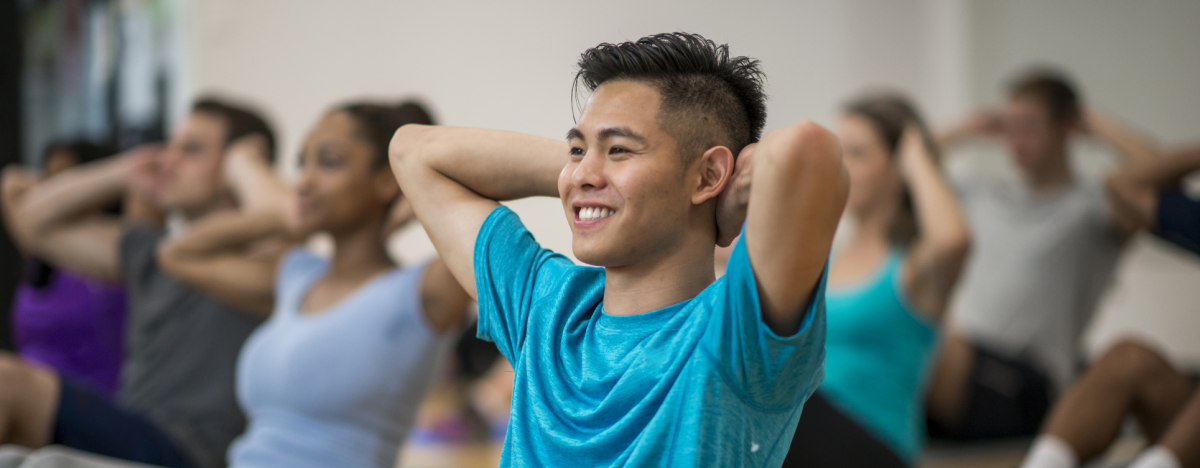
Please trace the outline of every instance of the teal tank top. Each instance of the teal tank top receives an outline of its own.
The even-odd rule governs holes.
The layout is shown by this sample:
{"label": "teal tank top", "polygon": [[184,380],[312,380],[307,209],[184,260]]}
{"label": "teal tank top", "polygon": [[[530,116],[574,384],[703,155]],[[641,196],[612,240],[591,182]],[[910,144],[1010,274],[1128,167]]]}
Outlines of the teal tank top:
{"label": "teal tank top", "polygon": [[855,420],[893,449],[901,459],[914,464],[922,446],[925,432],[923,410],[923,393],[937,344],[938,334],[936,325],[918,313],[905,297],[900,273],[904,257],[899,251],[893,251],[879,270],[863,283],[841,287],[828,287],[827,294],[826,374],[819,390],[833,405]]}

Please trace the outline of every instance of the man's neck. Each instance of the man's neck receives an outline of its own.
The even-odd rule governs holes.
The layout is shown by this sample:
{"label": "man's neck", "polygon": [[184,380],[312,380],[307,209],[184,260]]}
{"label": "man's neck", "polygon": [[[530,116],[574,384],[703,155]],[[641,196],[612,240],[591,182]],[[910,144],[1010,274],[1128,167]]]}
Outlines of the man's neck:
{"label": "man's neck", "polygon": [[606,267],[604,302],[604,311],[611,315],[635,315],[657,310],[695,297],[716,279],[713,267],[715,245],[710,235],[705,241],[704,236],[691,236],[697,239],[681,239],[671,251],[639,263],[620,267]]}
{"label": "man's neck", "polygon": [[1026,179],[1031,189],[1036,192],[1050,191],[1069,184],[1073,181],[1073,174],[1071,170],[1066,156],[1064,154],[1048,160],[1046,165],[1035,172],[1028,173]]}

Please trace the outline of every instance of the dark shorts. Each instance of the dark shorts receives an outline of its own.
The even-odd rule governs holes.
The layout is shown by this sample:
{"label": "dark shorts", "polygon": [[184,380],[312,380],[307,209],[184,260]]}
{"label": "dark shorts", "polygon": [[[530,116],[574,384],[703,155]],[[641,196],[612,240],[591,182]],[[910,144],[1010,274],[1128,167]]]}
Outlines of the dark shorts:
{"label": "dark shorts", "polygon": [[805,403],[799,423],[788,453],[782,467],[806,468],[837,467],[903,468],[908,466],[885,444],[854,420],[830,404],[818,391]]}
{"label": "dark shorts", "polygon": [[957,427],[938,426],[935,421],[929,420],[930,434],[935,437],[956,440],[977,440],[1029,436],[1037,434],[1051,404],[1050,397],[1051,385],[1048,377],[1036,367],[1022,360],[1009,358],[973,343],[974,353],[974,362],[969,379],[965,407]]}
{"label": "dark shorts", "polygon": [[192,468],[193,465],[166,435],[147,419],[140,415],[122,408],[107,398],[86,387],[63,380],[61,393],[51,443],[110,457],[172,468]]}
{"label": "dark shorts", "polygon": [[1200,254],[1200,201],[1191,199],[1179,190],[1170,190],[1160,193],[1157,209],[1157,227],[1155,234],[1167,240],[1198,254]]}

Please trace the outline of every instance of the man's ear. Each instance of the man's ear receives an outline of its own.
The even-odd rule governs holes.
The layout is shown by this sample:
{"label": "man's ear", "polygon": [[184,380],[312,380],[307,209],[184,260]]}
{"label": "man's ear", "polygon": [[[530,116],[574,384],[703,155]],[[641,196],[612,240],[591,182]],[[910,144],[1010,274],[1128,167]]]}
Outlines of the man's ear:
{"label": "man's ear", "polygon": [[735,167],[735,159],[730,149],[724,146],[715,146],[703,153],[695,163],[699,172],[699,179],[691,198],[692,204],[701,204],[711,199],[715,199],[731,181]]}

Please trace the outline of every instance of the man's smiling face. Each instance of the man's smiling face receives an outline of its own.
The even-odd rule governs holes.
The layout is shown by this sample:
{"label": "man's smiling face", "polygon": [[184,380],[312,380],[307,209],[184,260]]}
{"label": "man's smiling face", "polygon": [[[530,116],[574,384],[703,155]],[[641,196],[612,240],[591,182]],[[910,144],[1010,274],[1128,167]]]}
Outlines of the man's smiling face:
{"label": "man's smiling face", "polygon": [[658,121],[662,97],[655,87],[636,81],[613,81],[599,86],[592,95],[577,125],[568,134],[570,159],[560,175],[558,185],[565,213],[572,229],[574,254],[581,262],[608,267],[626,266],[650,259],[667,250],[688,226],[687,219],[692,205],[687,188],[683,158],[678,154],[676,139],[661,128]]}

